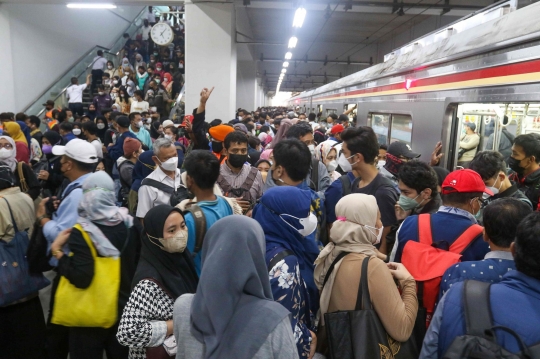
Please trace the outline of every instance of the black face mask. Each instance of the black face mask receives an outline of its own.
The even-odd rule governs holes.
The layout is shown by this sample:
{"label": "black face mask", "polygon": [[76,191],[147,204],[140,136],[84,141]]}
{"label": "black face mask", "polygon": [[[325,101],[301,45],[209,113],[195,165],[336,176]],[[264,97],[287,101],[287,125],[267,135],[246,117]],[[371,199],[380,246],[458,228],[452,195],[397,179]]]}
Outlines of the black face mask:
{"label": "black face mask", "polygon": [[520,167],[521,160],[516,160],[515,158],[511,157],[508,160],[508,164],[510,168],[520,176],[522,176],[524,172],[525,169],[522,167]]}
{"label": "black face mask", "polygon": [[237,168],[241,168],[246,162],[248,158],[248,156],[247,154],[243,155],[239,154],[229,154],[228,157],[227,161],[229,162],[232,167]]}
{"label": "black face mask", "polygon": [[221,153],[221,152],[223,149],[223,143],[221,142],[212,141],[212,151],[216,153]]}

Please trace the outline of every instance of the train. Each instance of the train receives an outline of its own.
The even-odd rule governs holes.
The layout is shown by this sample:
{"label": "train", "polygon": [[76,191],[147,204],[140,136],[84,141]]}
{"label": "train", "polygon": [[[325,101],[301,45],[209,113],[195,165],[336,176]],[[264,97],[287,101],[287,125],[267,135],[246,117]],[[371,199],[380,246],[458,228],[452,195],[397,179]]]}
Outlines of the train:
{"label": "train", "polygon": [[411,42],[385,56],[384,62],[311,90],[303,92],[289,99],[288,106],[298,108],[300,112],[321,114],[322,122],[332,113],[341,114],[353,106],[357,106],[350,116],[357,115],[356,126],[369,126],[373,128],[381,144],[389,144],[398,140],[409,144],[414,151],[421,154],[420,160],[429,161],[435,145],[441,140],[443,156],[440,165],[450,170],[457,168],[460,139],[465,130],[464,123],[473,122],[481,141],[477,150],[498,150],[501,137],[507,131],[515,136],[535,132],[540,133],[540,20],[540,2],[520,8],[517,0],[499,2]]}

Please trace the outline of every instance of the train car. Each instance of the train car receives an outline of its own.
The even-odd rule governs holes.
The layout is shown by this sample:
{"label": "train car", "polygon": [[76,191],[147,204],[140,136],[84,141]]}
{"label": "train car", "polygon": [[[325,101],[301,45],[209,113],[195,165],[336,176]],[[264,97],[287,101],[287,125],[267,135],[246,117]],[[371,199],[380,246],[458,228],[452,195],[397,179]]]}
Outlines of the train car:
{"label": "train car", "polygon": [[428,161],[437,142],[442,140],[444,157],[441,164],[450,170],[468,164],[459,161],[458,155],[466,121],[474,123],[480,140],[477,150],[499,149],[500,138],[510,133],[514,136],[534,132],[540,133],[540,22],[536,19],[540,13],[540,2],[518,9],[517,1],[512,0],[498,3],[462,19],[444,28],[420,38],[385,56],[386,61],[308,92],[304,92],[289,101],[290,107],[301,103],[304,108],[317,113],[321,112],[323,121],[330,113],[340,114],[356,104],[357,126],[366,125],[373,127],[381,144],[387,144],[399,140],[410,144],[413,150],[421,154],[421,160]]}

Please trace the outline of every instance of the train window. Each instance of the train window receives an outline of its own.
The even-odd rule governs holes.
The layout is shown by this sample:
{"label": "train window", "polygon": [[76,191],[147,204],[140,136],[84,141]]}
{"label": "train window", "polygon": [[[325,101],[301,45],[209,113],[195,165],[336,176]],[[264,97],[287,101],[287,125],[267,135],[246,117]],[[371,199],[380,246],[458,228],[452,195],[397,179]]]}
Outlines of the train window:
{"label": "train window", "polygon": [[379,144],[384,144],[389,145],[388,137],[389,139],[389,132],[390,114],[369,113],[370,121],[370,125],[373,129],[377,136],[377,141],[378,139]]}
{"label": "train window", "polygon": [[392,114],[391,117],[390,143],[397,141],[401,141],[411,145],[412,137],[412,118],[410,115]]}
{"label": "train window", "polygon": [[331,115],[331,114],[335,114],[337,113],[337,109],[327,109],[326,111],[326,115],[327,117]]}
{"label": "train window", "polygon": [[348,116],[351,121],[352,121],[353,117],[357,114],[357,105],[355,104],[348,104],[344,105],[344,113],[350,110],[352,110],[352,111],[348,113]]}
{"label": "train window", "polygon": [[510,158],[512,143],[516,135],[530,133],[540,133],[540,103],[496,103],[488,104],[468,103],[458,105],[455,121],[460,121],[457,125],[459,129],[456,141],[456,157],[453,162],[466,169],[476,153],[481,150],[495,150],[501,153],[506,159]]}

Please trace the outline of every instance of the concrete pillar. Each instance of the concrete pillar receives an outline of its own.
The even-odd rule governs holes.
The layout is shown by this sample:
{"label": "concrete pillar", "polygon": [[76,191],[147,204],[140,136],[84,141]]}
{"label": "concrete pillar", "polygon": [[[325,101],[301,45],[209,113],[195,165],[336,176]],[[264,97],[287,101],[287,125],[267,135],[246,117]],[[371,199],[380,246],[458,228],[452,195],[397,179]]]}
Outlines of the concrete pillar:
{"label": "concrete pillar", "polygon": [[201,89],[215,87],[206,107],[206,120],[211,121],[217,118],[227,122],[235,116],[236,106],[237,56],[235,38],[235,22],[234,3],[199,3],[195,4],[190,0],[185,1],[186,22],[186,112],[189,113],[198,106]]}
{"label": "concrete pillar", "polygon": [[238,61],[237,72],[237,91],[236,108],[242,108],[251,111],[256,110],[257,98],[257,81],[256,74],[257,70],[255,61]]}
{"label": "concrete pillar", "polygon": [[12,50],[10,22],[5,4],[0,4],[0,50],[0,64],[2,64],[0,71],[2,80],[2,84],[0,87],[0,97],[3,101],[0,101],[0,112],[15,112],[16,107],[15,98],[14,75]]}

